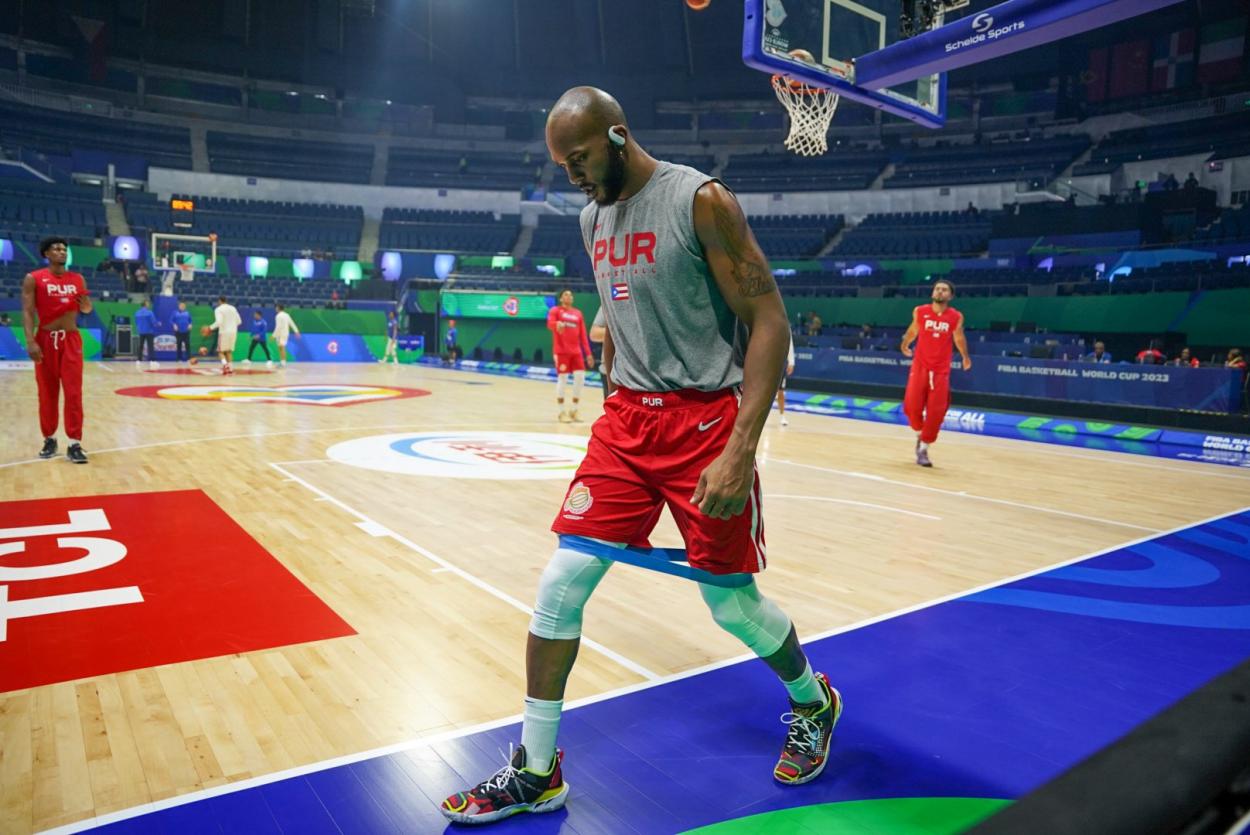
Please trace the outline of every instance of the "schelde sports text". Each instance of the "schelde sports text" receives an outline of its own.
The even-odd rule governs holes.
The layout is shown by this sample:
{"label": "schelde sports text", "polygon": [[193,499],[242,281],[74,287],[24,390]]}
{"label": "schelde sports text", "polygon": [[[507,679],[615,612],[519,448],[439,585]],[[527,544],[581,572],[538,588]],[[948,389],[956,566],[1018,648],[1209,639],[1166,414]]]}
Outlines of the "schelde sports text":
{"label": "schelde sports text", "polygon": [[1020,31],[1026,28],[1025,22],[1017,21],[1009,25],[990,29],[982,33],[975,34],[967,38],[945,44],[944,48],[947,53],[955,51]]}

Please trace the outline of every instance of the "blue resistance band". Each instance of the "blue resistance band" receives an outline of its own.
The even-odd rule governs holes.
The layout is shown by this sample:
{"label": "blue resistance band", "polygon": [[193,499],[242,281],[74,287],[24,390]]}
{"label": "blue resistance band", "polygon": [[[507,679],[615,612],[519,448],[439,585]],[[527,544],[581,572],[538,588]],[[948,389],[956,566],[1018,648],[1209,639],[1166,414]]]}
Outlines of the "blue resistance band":
{"label": "blue resistance band", "polygon": [[750,573],[716,574],[690,566],[687,561],[686,549],[664,548],[646,548],[632,547],[620,548],[585,537],[559,534],[559,547],[596,557],[629,564],[638,567],[724,588],[735,588],[750,585],[754,577]]}

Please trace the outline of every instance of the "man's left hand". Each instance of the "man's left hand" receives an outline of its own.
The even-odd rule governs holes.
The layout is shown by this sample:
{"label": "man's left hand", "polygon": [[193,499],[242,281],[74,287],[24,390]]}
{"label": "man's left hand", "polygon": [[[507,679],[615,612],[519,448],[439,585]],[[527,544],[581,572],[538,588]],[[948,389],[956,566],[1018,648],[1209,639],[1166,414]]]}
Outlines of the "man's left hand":
{"label": "man's left hand", "polygon": [[964,357],[962,361],[962,367],[963,371],[970,371],[972,367],[972,362],[970,358]]}
{"label": "man's left hand", "polygon": [[727,520],[742,513],[754,484],[754,460],[752,456],[737,455],[726,449],[700,475],[697,487],[691,498],[691,503],[699,507],[700,511],[710,517]]}

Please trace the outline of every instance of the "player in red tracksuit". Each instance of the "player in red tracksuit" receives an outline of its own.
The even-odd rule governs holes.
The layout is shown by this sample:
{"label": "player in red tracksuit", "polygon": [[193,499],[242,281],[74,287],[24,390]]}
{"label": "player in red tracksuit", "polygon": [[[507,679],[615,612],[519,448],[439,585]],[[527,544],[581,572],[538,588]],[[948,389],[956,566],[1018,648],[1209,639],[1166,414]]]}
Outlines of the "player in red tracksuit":
{"label": "player in red tracksuit", "polygon": [[22,288],[23,316],[28,354],[34,363],[38,390],[41,431],[45,440],[39,457],[47,459],[56,454],[59,398],[62,389],[65,397],[64,413],[65,427],[69,442],[67,456],[72,463],[86,464],[88,459],[81,446],[83,417],[82,396],[83,348],[77,325],[77,314],[91,312],[92,304],[82,275],[66,270],[69,246],[63,238],[49,237],[40,242],[40,254],[47,259],[48,267],[30,272],[24,278]]}
{"label": "player in red tracksuit", "polygon": [[[553,353],[557,374],[557,402],[560,408],[559,417],[560,422],[579,422],[578,408],[585,377],[585,369],[594,369],[595,363],[582,313],[572,306],[574,298],[572,291],[566,289],[559,295],[559,304],[548,311],[547,326],[553,335]],[[571,372],[574,379],[571,409],[566,411],[564,405],[564,389],[567,376]]]}
{"label": "player in red tracksuit", "polygon": [[912,321],[902,340],[901,351],[905,356],[912,357],[911,343],[915,340],[916,346],[905,394],[903,408],[911,427],[917,434],[916,449],[916,463],[923,467],[932,467],[928,454],[929,445],[935,442],[950,402],[950,377],[952,342],[961,355],[963,370],[968,371],[972,366],[963,329],[963,315],[949,305],[955,293],[953,283],[941,279],[933,285],[931,304],[914,308]]}

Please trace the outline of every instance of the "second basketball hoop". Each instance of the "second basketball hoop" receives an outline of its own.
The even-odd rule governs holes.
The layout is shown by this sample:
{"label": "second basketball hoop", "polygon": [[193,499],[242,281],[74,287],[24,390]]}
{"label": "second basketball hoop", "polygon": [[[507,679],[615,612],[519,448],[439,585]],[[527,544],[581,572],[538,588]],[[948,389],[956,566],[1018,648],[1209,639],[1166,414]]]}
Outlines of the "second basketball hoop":
{"label": "second basketball hoop", "polygon": [[[789,131],[784,143],[786,148],[794,153],[806,156],[819,156],[827,151],[827,133],[833,116],[838,106],[839,96],[832,89],[810,85],[794,80],[783,74],[773,74],[772,86],[779,101],[788,111],[790,122]],[[815,59],[808,50],[796,49],[789,53],[792,57],[815,65]]]}

